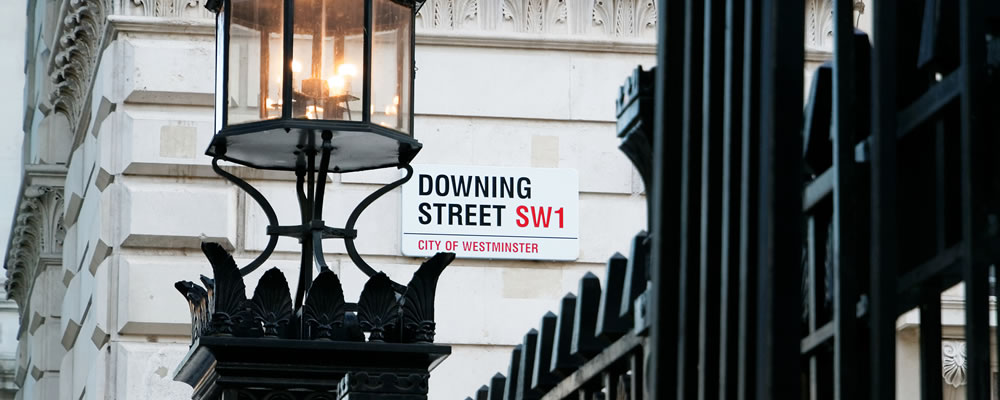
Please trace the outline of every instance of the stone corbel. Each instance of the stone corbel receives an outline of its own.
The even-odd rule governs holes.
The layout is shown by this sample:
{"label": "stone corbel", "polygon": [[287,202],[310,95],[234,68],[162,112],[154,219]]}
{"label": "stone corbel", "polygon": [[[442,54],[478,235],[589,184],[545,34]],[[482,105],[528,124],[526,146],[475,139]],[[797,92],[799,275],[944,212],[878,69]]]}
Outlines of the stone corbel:
{"label": "stone corbel", "polygon": [[[39,266],[43,260],[61,259],[62,246],[66,231],[63,222],[63,186],[66,174],[66,167],[59,165],[30,165],[25,167],[25,173],[21,194],[18,200],[4,262],[7,279],[5,285],[6,297],[15,301],[21,314],[25,316],[26,303],[35,279],[41,270]],[[22,320],[22,327],[26,325]]]}

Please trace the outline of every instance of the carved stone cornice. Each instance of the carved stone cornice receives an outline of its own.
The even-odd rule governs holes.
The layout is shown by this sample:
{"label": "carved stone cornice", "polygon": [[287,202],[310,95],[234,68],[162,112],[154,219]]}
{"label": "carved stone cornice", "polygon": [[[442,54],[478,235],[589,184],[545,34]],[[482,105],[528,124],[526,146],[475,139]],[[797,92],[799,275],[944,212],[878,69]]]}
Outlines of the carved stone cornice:
{"label": "carved stone cornice", "polygon": [[23,189],[17,205],[4,263],[7,279],[5,284],[6,298],[16,301],[20,313],[24,313],[27,300],[35,280],[42,269],[43,259],[49,260],[60,259],[66,230],[63,224],[63,183],[66,172],[63,166],[32,165],[26,167]]}

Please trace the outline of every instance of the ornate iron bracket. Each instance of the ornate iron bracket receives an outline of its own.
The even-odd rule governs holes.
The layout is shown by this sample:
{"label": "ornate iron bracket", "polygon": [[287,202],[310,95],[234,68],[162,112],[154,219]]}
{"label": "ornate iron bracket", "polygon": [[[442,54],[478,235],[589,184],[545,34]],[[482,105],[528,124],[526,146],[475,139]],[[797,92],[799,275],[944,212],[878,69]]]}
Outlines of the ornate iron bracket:
{"label": "ornate iron bracket", "polygon": [[[212,159],[212,169],[219,175],[239,187],[251,197],[264,211],[270,226],[278,226],[278,220],[273,208],[263,195],[251,185],[245,181],[223,170],[218,164],[218,157]],[[263,252],[246,266],[240,269],[240,273],[243,277],[254,271],[269,258],[276,246],[278,238],[277,234],[272,234]]]}
{"label": "ornate iron bracket", "polygon": [[[239,271],[243,277],[255,270],[267,260],[273,252],[280,236],[292,237],[303,241],[310,240],[318,272],[328,269],[323,254],[322,239],[339,238],[344,240],[347,253],[356,266],[369,277],[375,276],[378,272],[363,260],[356,247],[354,241],[357,237],[356,222],[366,208],[383,195],[407,182],[412,178],[413,170],[409,165],[401,166],[406,172],[405,176],[373,192],[357,205],[350,215],[345,228],[327,227],[321,217],[322,213],[326,179],[329,169],[330,152],[333,150],[328,137],[324,136],[319,171],[316,171],[315,185],[313,185],[313,172],[304,167],[312,163],[302,159],[302,167],[296,172],[297,178],[296,186],[301,210],[304,220],[301,225],[279,225],[275,211],[265,197],[254,187],[238,177],[223,170],[218,164],[218,158],[214,158],[212,162],[213,170],[220,176],[233,183],[245,192],[263,209],[269,224],[266,231],[270,238],[264,252]],[[390,280],[393,291],[402,295],[407,287]],[[312,158],[314,155],[302,156]]]}
{"label": "ornate iron bracket", "polygon": [[[373,202],[391,190],[402,185],[411,179],[414,171],[410,165],[406,165],[401,168],[406,169],[406,175],[402,178],[383,187],[372,193],[359,203],[349,217],[345,229],[350,232],[356,232],[354,229],[355,224],[363,211]],[[357,267],[370,277],[376,276],[377,272],[362,259],[355,246],[354,241],[355,237],[344,237],[345,246],[348,254]],[[391,285],[396,293],[403,294],[407,287],[390,280]]]}

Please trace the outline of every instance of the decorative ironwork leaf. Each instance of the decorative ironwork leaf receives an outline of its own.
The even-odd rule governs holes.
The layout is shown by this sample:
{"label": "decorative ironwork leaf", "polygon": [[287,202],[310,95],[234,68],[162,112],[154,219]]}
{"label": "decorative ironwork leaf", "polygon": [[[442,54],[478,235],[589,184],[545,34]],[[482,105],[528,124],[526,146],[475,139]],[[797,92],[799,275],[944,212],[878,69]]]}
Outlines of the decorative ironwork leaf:
{"label": "decorative ironwork leaf", "polygon": [[434,302],[437,282],[441,272],[455,259],[455,253],[439,252],[420,266],[413,276],[402,299],[403,342],[433,342],[435,332],[434,311]]}
{"label": "decorative ironwork leaf", "polygon": [[229,253],[219,243],[203,242],[201,246],[203,252],[213,267],[214,281],[203,276],[202,281],[208,286],[209,302],[209,309],[211,316],[211,329],[213,334],[230,335],[239,330],[245,322],[247,314],[247,308],[246,289],[238,267]]}
{"label": "decorative ironwork leaf", "polygon": [[358,317],[360,326],[362,330],[370,332],[369,341],[377,342],[388,341],[399,341],[399,307],[395,293],[392,288],[391,280],[384,273],[380,272],[370,278],[363,288],[358,304]]}
{"label": "decorative ironwork leaf", "polygon": [[328,269],[324,269],[316,278],[309,289],[303,306],[302,313],[303,322],[308,325],[307,337],[313,339],[345,339],[347,335],[343,332],[346,307],[341,282],[335,273]]}
{"label": "decorative ironwork leaf", "polygon": [[263,274],[256,287],[250,304],[254,321],[253,328],[262,329],[262,335],[270,337],[286,337],[286,330],[292,318],[292,301],[287,281],[282,272],[277,268],[272,268]]}
{"label": "decorative ironwork leaf", "polygon": [[175,287],[186,299],[189,305],[189,309],[191,316],[191,331],[192,343],[206,330],[208,321],[208,293],[205,288],[190,281],[179,281],[175,283]]}

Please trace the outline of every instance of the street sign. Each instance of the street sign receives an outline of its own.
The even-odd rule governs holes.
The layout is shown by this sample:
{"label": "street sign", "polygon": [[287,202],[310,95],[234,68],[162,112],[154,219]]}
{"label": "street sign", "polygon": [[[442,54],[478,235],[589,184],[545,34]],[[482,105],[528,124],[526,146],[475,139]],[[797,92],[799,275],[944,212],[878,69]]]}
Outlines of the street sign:
{"label": "street sign", "polygon": [[579,192],[577,171],[572,169],[536,168],[519,168],[443,165],[413,165],[414,177],[402,187],[401,206],[402,230],[402,253],[408,256],[429,256],[439,252],[455,252],[457,257],[472,258],[544,260],[576,260],[579,252]]}

